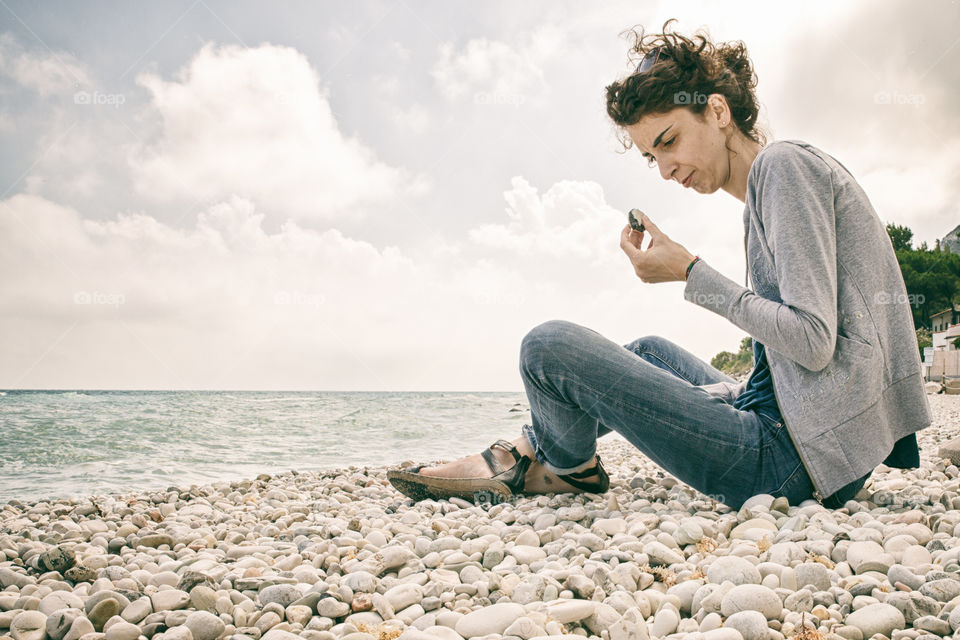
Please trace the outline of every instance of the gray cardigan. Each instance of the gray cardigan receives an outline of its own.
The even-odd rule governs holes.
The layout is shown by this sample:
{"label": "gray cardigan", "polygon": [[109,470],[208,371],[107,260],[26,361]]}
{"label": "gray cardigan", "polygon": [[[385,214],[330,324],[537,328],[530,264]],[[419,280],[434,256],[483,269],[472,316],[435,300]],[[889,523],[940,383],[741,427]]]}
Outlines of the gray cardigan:
{"label": "gray cardigan", "polygon": [[869,472],[891,452],[896,441],[929,425],[933,419],[924,389],[917,340],[902,274],[886,230],[861,187],[841,162],[799,139],[770,142],[758,153],[748,175],[744,217],[747,270],[753,282],[753,291],[727,278],[701,259],[690,270],[683,297],[724,317],[764,344],[776,395],[786,427],[813,482],[819,500]]}

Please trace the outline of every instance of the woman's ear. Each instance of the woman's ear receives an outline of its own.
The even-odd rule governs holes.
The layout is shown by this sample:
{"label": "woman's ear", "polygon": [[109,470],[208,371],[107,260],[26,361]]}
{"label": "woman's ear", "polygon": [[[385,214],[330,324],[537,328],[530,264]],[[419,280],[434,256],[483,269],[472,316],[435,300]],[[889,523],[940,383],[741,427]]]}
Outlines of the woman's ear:
{"label": "woman's ear", "polygon": [[725,97],[721,94],[715,94],[708,96],[707,104],[708,110],[712,118],[721,126],[725,126],[729,119],[727,114],[728,108]]}

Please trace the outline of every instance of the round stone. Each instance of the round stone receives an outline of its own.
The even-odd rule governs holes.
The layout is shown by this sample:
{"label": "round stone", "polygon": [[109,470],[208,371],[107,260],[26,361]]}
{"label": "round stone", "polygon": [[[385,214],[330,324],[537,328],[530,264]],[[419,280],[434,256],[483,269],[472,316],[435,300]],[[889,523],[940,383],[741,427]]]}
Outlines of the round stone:
{"label": "round stone", "polygon": [[205,611],[197,611],[190,614],[185,621],[185,626],[189,628],[193,636],[194,640],[214,640],[220,636],[225,630],[225,623],[217,616]]}
{"label": "round stone", "polygon": [[751,610],[744,610],[730,615],[723,624],[724,627],[735,629],[740,632],[744,640],[766,640],[769,631],[766,618],[762,612]]}
{"label": "round stone", "polygon": [[876,634],[881,634],[890,638],[893,630],[903,629],[906,623],[903,613],[896,608],[886,603],[874,603],[852,612],[846,617],[845,624],[858,628],[862,633],[864,638],[868,638]]}
{"label": "round stone", "polygon": [[10,623],[10,635],[15,640],[44,640],[46,633],[46,628],[47,616],[38,611],[31,611],[27,610],[20,613],[15,616]]}
{"label": "round stone", "polygon": [[683,555],[661,543],[657,541],[653,541],[643,545],[643,552],[647,554],[649,559],[650,566],[667,566],[685,561]]}
{"label": "round stone", "polygon": [[47,616],[58,610],[71,608],[80,609],[84,608],[84,602],[80,597],[69,591],[55,591],[42,598],[37,609]]}
{"label": "round stone", "polygon": [[383,595],[394,611],[399,611],[413,604],[418,603],[423,599],[423,589],[419,585],[411,583],[399,584],[387,590]]}
{"label": "round stone", "polygon": [[762,613],[766,619],[775,619],[779,617],[782,607],[782,603],[778,595],[773,590],[761,585],[747,584],[733,587],[723,597],[721,604],[721,613],[725,618],[737,612],[750,610]]}
{"label": "round stone", "polygon": [[798,565],[793,568],[797,586],[801,588],[810,585],[814,587],[813,591],[828,591],[832,585],[827,567],[820,563],[816,562],[806,562]]}
{"label": "round stone", "polygon": [[179,590],[173,589],[169,590],[158,591],[150,595],[153,610],[157,612],[183,609],[189,604],[190,600],[189,594]]}
{"label": "round stone", "polygon": [[320,616],[327,617],[333,619],[339,618],[345,616],[349,613],[350,609],[349,605],[334,598],[322,598],[317,605],[317,611]]}
{"label": "round stone", "polygon": [[847,549],[846,559],[847,563],[854,572],[860,574],[869,571],[877,571],[886,574],[895,562],[892,555],[886,552],[878,543],[867,540],[862,540],[851,543]]}
{"label": "round stone", "polygon": [[502,634],[507,627],[518,618],[524,615],[525,611],[523,606],[515,603],[497,603],[467,613],[456,623],[455,630],[461,637],[468,638],[493,634]]}
{"label": "round stone", "polygon": [[38,558],[38,566],[41,571],[55,571],[62,574],[75,565],[75,555],[73,551],[64,547],[58,546],[45,551]]}
{"label": "round stone", "polygon": [[761,580],[760,572],[754,564],[744,558],[737,556],[722,556],[712,562],[707,571],[707,578],[711,583],[720,584],[727,580],[737,585],[748,584],[759,584]]}
{"label": "round stone", "polygon": [[78,608],[60,609],[54,612],[47,617],[46,626],[46,635],[51,640],[62,640],[69,630],[74,621],[79,617],[83,616],[83,612]]}
{"label": "round stone", "polygon": [[102,631],[104,624],[112,617],[119,614],[121,608],[120,602],[112,598],[105,598],[99,602],[88,612],[87,617],[98,631]]}
{"label": "round stone", "polygon": [[528,565],[532,563],[546,558],[546,553],[542,548],[526,545],[516,545],[506,551],[516,559],[518,564],[524,564]]}
{"label": "round stone", "polygon": [[534,531],[530,529],[525,529],[519,534],[515,540],[515,544],[521,546],[529,546],[540,547],[540,539],[538,534]]}
{"label": "round stone", "polygon": [[547,611],[549,617],[563,624],[567,624],[577,622],[593,614],[596,609],[596,602],[587,600],[582,600],[572,599],[548,604]]}
{"label": "round stone", "polygon": [[944,578],[925,582],[919,589],[920,593],[926,596],[945,603],[950,601],[960,595],[960,582],[951,578]]}
{"label": "round stone", "polygon": [[153,611],[151,600],[148,596],[140,597],[122,610],[121,617],[128,622],[137,624]]}
{"label": "round stone", "polygon": [[294,585],[282,584],[267,587],[260,591],[258,596],[261,605],[265,606],[272,603],[276,603],[285,608],[297,600],[303,595],[299,589]]}
{"label": "round stone", "polygon": [[121,620],[120,622],[112,623],[107,630],[105,636],[105,640],[136,640],[141,634],[140,628],[136,625]]}
{"label": "round stone", "polygon": [[348,587],[354,592],[359,592],[372,593],[376,590],[378,581],[375,576],[368,572],[360,570],[348,574],[341,579],[341,584]]}
{"label": "round stone", "polygon": [[649,629],[650,635],[657,638],[662,638],[676,631],[680,621],[680,616],[673,608],[664,607],[655,614],[653,622]]}

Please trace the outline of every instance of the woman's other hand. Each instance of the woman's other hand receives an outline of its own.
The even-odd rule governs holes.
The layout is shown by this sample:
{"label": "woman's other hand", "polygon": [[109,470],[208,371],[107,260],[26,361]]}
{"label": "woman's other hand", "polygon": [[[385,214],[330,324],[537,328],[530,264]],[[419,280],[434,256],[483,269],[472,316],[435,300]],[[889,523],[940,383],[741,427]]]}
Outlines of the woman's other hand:
{"label": "woman's other hand", "polygon": [[[686,280],[686,268],[695,257],[681,245],[673,241],[644,215],[640,218],[646,231],[640,232],[633,231],[628,223],[622,230],[620,245],[632,264],[638,277],[645,283],[656,283]],[[649,233],[651,239],[647,249],[641,249],[645,233]]]}

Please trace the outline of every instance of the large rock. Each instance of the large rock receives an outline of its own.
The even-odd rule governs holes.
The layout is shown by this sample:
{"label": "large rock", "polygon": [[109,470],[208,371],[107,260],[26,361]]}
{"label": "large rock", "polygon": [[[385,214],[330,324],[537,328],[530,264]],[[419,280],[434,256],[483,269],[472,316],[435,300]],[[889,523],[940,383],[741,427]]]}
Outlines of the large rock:
{"label": "large rock", "polygon": [[59,609],[48,616],[46,623],[46,634],[49,640],[62,640],[69,630],[74,622],[77,618],[83,616],[83,611],[78,608],[72,608],[70,609]]}
{"label": "large rock", "polygon": [[136,640],[141,634],[140,628],[136,625],[123,621],[111,623],[105,634],[105,640]]}
{"label": "large rock", "polygon": [[208,575],[198,571],[188,570],[181,575],[176,586],[180,590],[189,593],[196,587],[202,585],[214,590],[218,589],[219,587],[215,579]]}
{"label": "large rock", "polygon": [[0,587],[5,589],[11,586],[17,586],[18,588],[22,588],[28,585],[34,584],[34,579],[31,577],[14,571],[6,567],[0,567]]}
{"label": "large rock", "polygon": [[345,575],[341,580],[341,584],[348,587],[355,592],[361,592],[372,593],[376,590],[378,581],[374,575],[366,571],[359,570]]}
{"label": "large rock", "polygon": [[422,587],[416,584],[410,583],[401,583],[387,590],[383,595],[387,601],[395,611],[399,611],[415,603],[420,603],[424,595]]}
{"label": "large rock", "polygon": [[151,599],[147,596],[143,596],[124,608],[121,613],[121,617],[128,622],[137,624],[153,611]]}
{"label": "large rock", "polygon": [[744,558],[737,556],[722,556],[713,561],[707,571],[707,578],[711,583],[720,584],[725,581],[731,581],[734,585],[751,584],[761,584],[761,575],[755,565]]}
{"label": "large rock", "polygon": [[502,634],[513,621],[525,614],[524,606],[514,603],[497,603],[471,612],[463,616],[456,624],[455,631],[465,639],[492,634]]}
{"label": "large rock", "polygon": [[893,630],[904,629],[906,622],[903,613],[895,607],[885,603],[874,603],[861,608],[849,614],[846,619],[845,624],[859,628],[865,639],[879,633],[890,638]]}
{"label": "large rock", "polygon": [[813,591],[828,591],[831,586],[831,582],[828,570],[823,564],[815,562],[806,562],[797,565],[794,569],[795,577],[797,586],[801,588],[808,585],[814,585]]}
{"label": "large rock", "polygon": [[47,616],[37,611],[23,611],[15,616],[10,623],[10,634],[14,640],[43,640],[46,636],[46,626]]}
{"label": "large rock", "polygon": [[547,613],[551,619],[555,620],[563,624],[577,622],[593,614],[596,609],[596,601],[572,599],[551,601],[547,606]]}
{"label": "large rock", "polygon": [[638,607],[632,607],[626,611],[620,619],[620,620],[608,628],[609,640],[649,640],[649,632],[645,622],[644,616]]}
{"label": "large rock", "polygon": [[271,586],[265,588],[259,592],[258,597],[261,605],[265,606],[272,603],[276,603],[285,608],[301,598],[303,594],[295,585],[279,584]]}
{"label": "large rock", "polygon": [[887,595],[885,599],[885,603],[895,607],[903,614],[907,624],[912,624],[917,619],[926,616],[936,616],[940,613],[941,606],[937,601],[918,592],[909,592],[895,591]]}
{"label": "large rock", "polygon": [[758,611],[746,610],[731,614],[722,625],[726,628],[736,629],[740,633],[744,640],[766,640],[769,631],[766,616]]}
{"label": "large rock", "polygon": [[649,559],[650,566],[667,566],[678,563],[684,562],[684,558],[682,554],[657,541],[652,541],[643,545],[643,552],[647,554]]}
{"label": "large rock", "polygon": [[960,582],[951,578],[944,578],[927,582],[922,585],[919,590],[923,595],[945,603],[950,601],[960,595]]}
{"label": "large rock", "polygon": [[761,585],[748,584],[736,586],[729,590],[723,597],[721,604],[721,613],[725,618],[738,612],[750,610],[762,613],[766,619],[774,619],[779,617],[782,607],[782,603],[779,597],[773,590]]}
{"label": "large rock", "polygon": [[220,636],[225,630],[225,623],[217,616],[205,611],[197,611],[190,614],[186,619],[185,626],[189,628],[193,636],[194,640],[214,640]]}
{"label": "large rock", "polygon": [[121,609],[121,605],[119,601],[113,598],[105,598],[92,607],[87,614],[87,618],[93,623],[94,627],[97,631],[102,631],[104,624],[112,617],[119,614]]}
{"label": "large rock", "polygon": [[152,605],[155,612],[184,609],[188,604],[190,599],[188,594],[182,591],[173,589],[154,592],[150,596]]}
{"label": "large rock", "polygon": [[524,564],[528,565],[532,563],[546,558],[546,553],[542,548],[526,545],[516,545],[505,551],[514,557],[518,564]]}
{"label": "large rock", "polygon": [[84,607],[84,602],[80,597],[69,591],[55,591],[42,598],[37,609],[42,613],[48,616],[56,611],[64,609],[80,609]]}
{"label": "large rock", "polygon": [[847,563],[854,572],[859,574],[869,571],[876,571],[886,574],[895,561],[892,555],[884,551],[883,547],[876,542],[863,540],[852,542],[847,549],[846,558]]}
{"label": "large rock", "polygon": [[61,546],[57,546],[50,549],[41,554],[38,558],[38,568],[42,571],[55,571],[62,574],[75,565],[75,556],[74,551]]}

